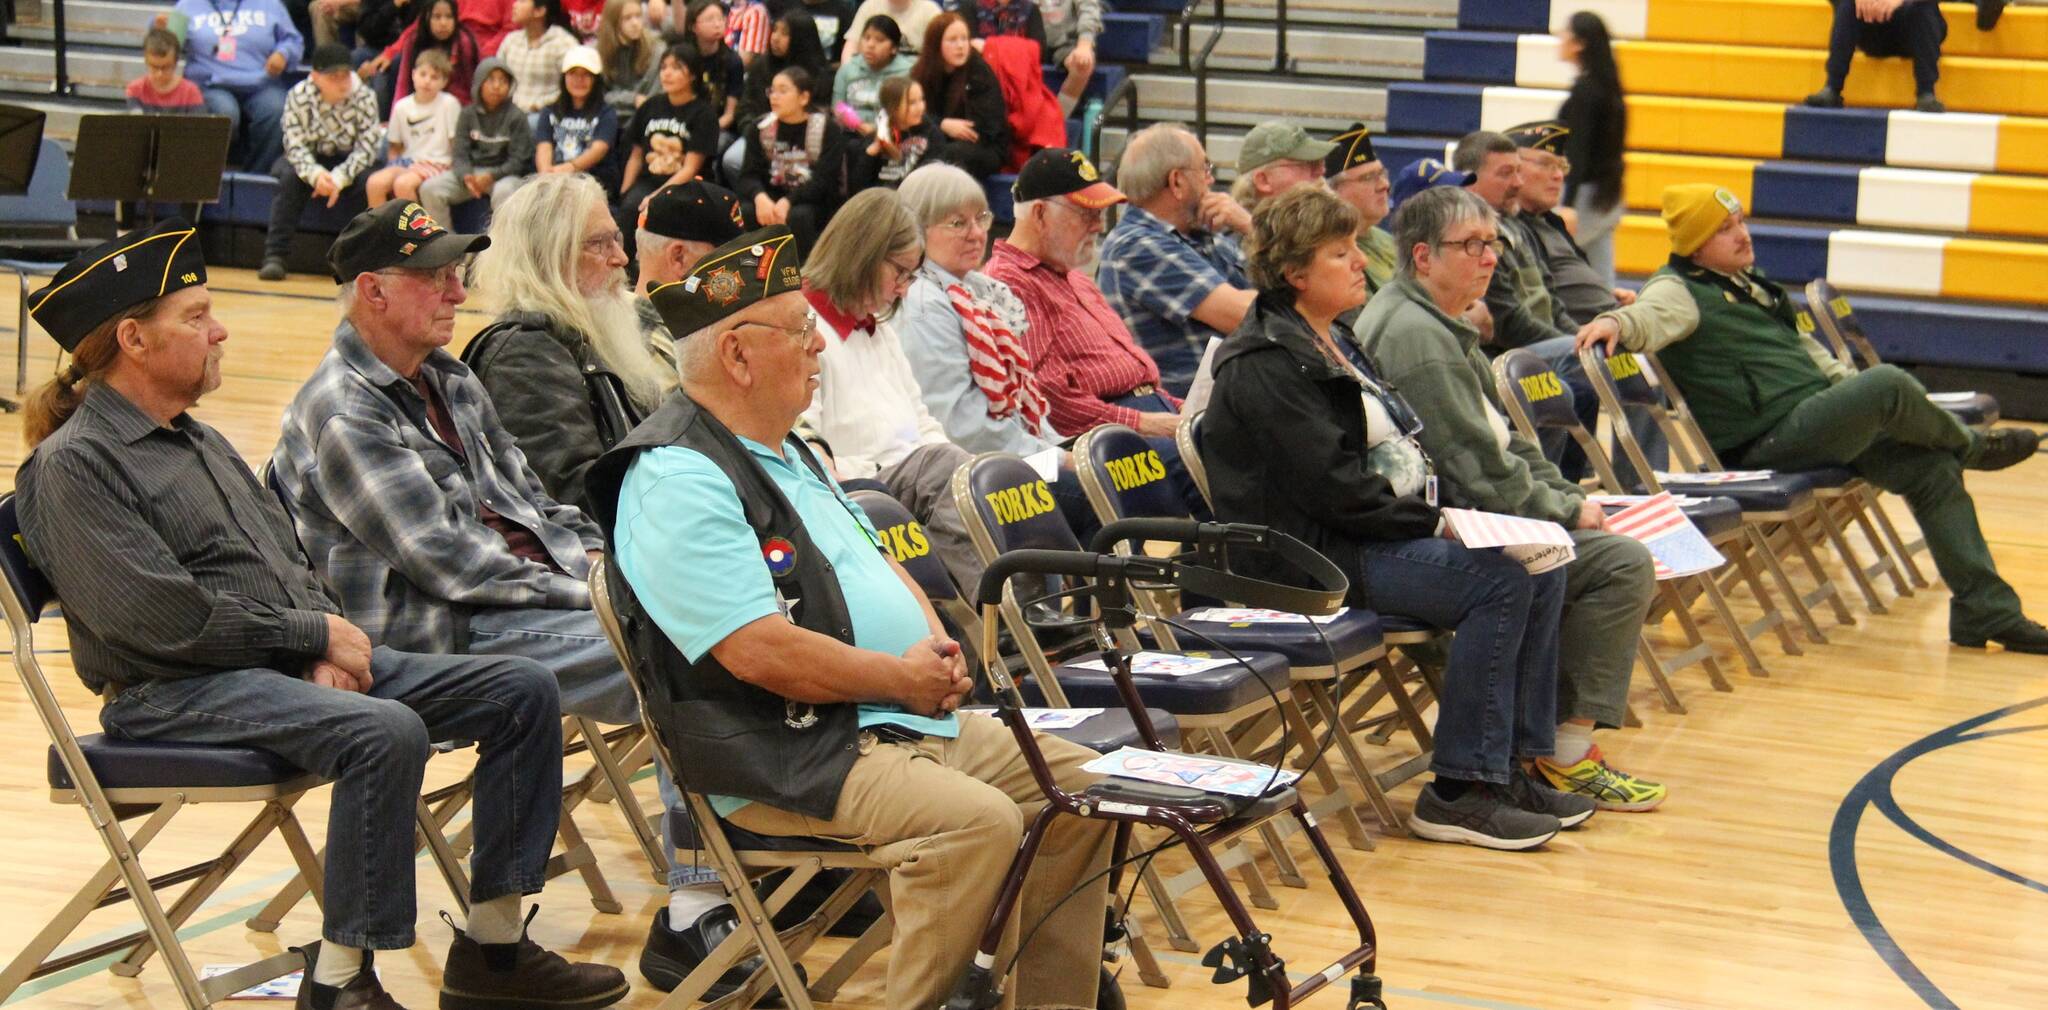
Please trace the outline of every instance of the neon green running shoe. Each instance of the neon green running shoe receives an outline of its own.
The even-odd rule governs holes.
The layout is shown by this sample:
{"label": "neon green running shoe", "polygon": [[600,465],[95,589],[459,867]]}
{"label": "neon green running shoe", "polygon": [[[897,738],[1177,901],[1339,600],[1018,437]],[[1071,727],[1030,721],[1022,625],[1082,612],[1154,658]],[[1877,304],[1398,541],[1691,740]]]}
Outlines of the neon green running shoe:
{"label": "neon green running shoe", "polygon": [[1546,782],[1559,791],[1592,797],[1600,811],[1641,812],[1656,808],[1667,798],[1668,788],[1662,784],[1648,781],[1609,766],[1599,747],[1595,744],[1580,761],[1568,766],[1560,765],[1546,758],[1537,758],[1536,767]]}

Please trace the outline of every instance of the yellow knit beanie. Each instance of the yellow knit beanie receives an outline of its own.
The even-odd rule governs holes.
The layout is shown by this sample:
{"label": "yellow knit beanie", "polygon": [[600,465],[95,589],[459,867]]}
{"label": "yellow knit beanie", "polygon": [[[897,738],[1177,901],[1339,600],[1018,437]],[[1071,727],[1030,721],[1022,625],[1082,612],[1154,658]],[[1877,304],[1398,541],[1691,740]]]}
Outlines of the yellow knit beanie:
{"label": "yellow knit beanie", "polygon": [[1709,240],[1730,215],[1742,212],[1742,203],[1730,190],[1708,183],[1672,185],[1662,193],[1662,216],[1668,228],[1673,251],[1680,256],[1690,256]]}

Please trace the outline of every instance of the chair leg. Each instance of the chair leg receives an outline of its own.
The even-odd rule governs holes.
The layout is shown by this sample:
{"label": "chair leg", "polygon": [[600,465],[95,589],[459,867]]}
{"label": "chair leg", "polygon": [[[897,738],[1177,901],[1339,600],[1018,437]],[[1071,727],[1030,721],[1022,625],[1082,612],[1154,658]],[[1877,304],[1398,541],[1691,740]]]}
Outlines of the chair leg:
{"label": "chair leg", "polygon": [[1687,710],[1677,695],[1670,681],[1663,662],[1649,642],[1647,636],[1639,633],[1638,638],[1638,657],[1649,671],[1655,688],[1666,711],[1676,714],[1686,714]]}
{"label": "chair leg", "polygon": [[1375,663],[1375,668],[1387,687],[1390,697],[1404,722],[1421,750],[1427,753],[1434,752],[1433,729],[1422,716],[1413,696],[1407,691],[1402,677],[1390,660],[1383,659]]}
{"label": "chair leg", "polygon": [[[266,802],[214,861],[206,873],[191,882],[166,912],[166,920],[173,931],[182,926],[286,817],[291,804],[299,798],[295,795],[286,799]],[[108,969],[116,976],[133,978],[141,972],[145,963],[156,952],[155,939],[146,939]]]}
{"label": "chair leg", "polygon": [[[1309,684],[1317,681],[1294,684],[1294,695],[1283,699],[1283,711],[1296,739],[1304,749],[1304,759],[1310,762],[1308,770],[1325,792],[1325,796],[1310,807],[1312,813],[1326,817],[1333,811],[1351,846],[1358,851],[1371,851],[1374,847],[1356,808],[1365,801],[1364,797],[1355,797],[1334,772],[1328,754],[1317,757],[1321,741],[1301,709],[1301,700],[1307,693]],[[1340,723],[1332,722],[1329,731],[1333,738],[1349,738]]]}
{"label": "chair leg", "polygon": [[588,891],[593,908],[608,914],[620,914],[624,908],[616,898],[596,861],[594,853],[583,837],[573,818],[576,801],[568,800],[563,803],[561,816],[558,825],[558,835],[564,844],[564,852],[548,860],[548,877],[552,878],[573,869],[579,873]]}
{"label": "chair leg", "polygon": [[1752,676],[1767,677],[1768,673],[1753,644],[1749,630],[1735,618],[1712,573],[1702,573],[1693,577],[1694,583],[1711,608],[1714,619],[1720,623],[1731,639],[1746,668]]}
{"label": "chair leg", "polygon": [[665,884],[671,867],[660,836],[640,809],[630,786],[632,776],[652,762],[652,742],[642,730],[621,741],[621,752],[612,750],[610,745],[592,747],[591,753],[603,771],[603,782],[590,796],[593,801],[604,801],[600,793],[607,791],[614,795],[632,833],[651,869],[655,882]]}
{"label": "chair leg", "polygon": [[1854,617],[1843,595],[1814,550],[1814,544],[1825,537],[1825,523],[1820,534],[1811,533],[1805,527],[1806,520],[1811,519],[1818,522],[1822,509],[1819,502],[1809,506],[1805,514],[1793,517],[1784,528],[1787,539],[1816,585],[1815,590],[1806,598],[1816,603],[1824,601],[1831,607],[1837,625],[1854,626]]}
{"label": "chair leg", "polygon": [[[1873,615],[1882,615],[1888,612],[1868,572],[1846,537],[1834,508],[1835,501],[1817,502],[1814,512],[1815,519],[1826,539],[1847,570],[1850,577],[1865,600],[1867,608]],[[1880,564],[1888,558],[1879,550]],[[1846,495],[1842,500],[1846,506],[1848,502]]]}
{"label": "chair leg", "polygon": [[1751,528],[1750,532],[1755,549],[1795,616],[1800,622],[1807,638],[1815,644],[1827,644],[1827,639],[1816,621],[1806,598],[1802,596],[1786,571],[1781,560],[1770,542],[1770,536],[1760,529]]}
{"label": "chair leg", "polygon": [[1179,910],[1176,896],[1148,859],[1140,870],[1141,881],[1159,916],[1169,945],[1179,951],[1191,953],[1200,949],[1189,931],[1184,917]]}
{"label": "chair leg", "polygon": [[[85,917],[100,907],[100,903],[123,879],[122,859],[112,854],[0,973],[0,1003],[5,1003],[20,985],[30,980],[71,965],[75,958],[91,959],[104,953],[124,949],[137,940],[147,938],[146,930],[45,964],[45,958],[69,937]],[[151,815],[128,841],[131,851],[140,851],[167,824],[178,808],[177,804],[166,804]],[[117,823],[110,817],[100,831],[119,830]]]}
{"label": "chair leg", "polygon": [[[1269,855],[1273,858],[1276,876],[1283,885],[1296,888],[1306,888],[1307,883],[1277,830],[1269,821],[1258,826],[1257,830]],[[1220,756],[1232,758],[1242,758],[1225,732],[1217,730],[1210,732],[1211,741]]]}
{"label": "chair leg", "polygon": [[1870,511],[1872,518],[1878,526],[1892,553],[1898,561],[1912,585],[1918,589],[1930,588],[1930,583],[1919,567],[1913,555],[1926,549],[1924,537],[1911,544],[1906,543],[1883,506],[1879,496]]}
{"label": "chair leg", "polygon": [[867,961],[889,944],[893,935],[893,917],[886,915],[872,924],[859,938],[855,940],[827,971],[813,982],[810,988],[812,998],[821,1002],[832,1002],[845,982]]}
{"label": "chair leg", "polygon": [[1392,805],[1353,736],[1339,717],[1335,700],[1329,694],[1326,686],[1320,682],[1311,682],[1303,686],[1311,702],[1335,734],[1335,746],[1362,790],[1376,817],[1384,829],[1393,834],[1406,834],[1405,823]]}
{"label": "chair leg", "polygon": [[1916,585],[1906,572],[1907,562],[1891,551],[1875,525],[1874,516],[1881,514],[1883,508],[1878,489],[1871,485],[1862,485],[1849,503],[1848,515],[1860,530],[1878,560],[1871,565],[1871,570],[1881,570],[1890,580],[1897,594],[1902,598],[1910,598],[1915,594]]}
{"label": "chair leg", "polygon": [[1736,575],[1748,588],[1763,613],[1757,621],[1742,626],[1744,636],[1753,639],[1766,630],[1773,632],[1779,640],[1781,650],[1785,655],[1799,656],[1804,654],[1804,649],[1791,627],[1791,621],[1777,604],[1758,570],[1758,556],[1754,548],[1755,536],[1753,529],[1745,527],[1744,532],[1728,543],[1736,564]]}
{"label": "chair leg", "polygon": [[1673,658],[1671,669],[1675,671],[1687,665],[1699,665],[1707,676],[1710,684],[1716,691],[1727,692],[1732,691],[1732,686],[1721,671],[1719,659],[1704,638],[1700,625],[1681,589],[1681,584],[1675,580],[1658,583],[1659,592],[1670,602],[1673,615],[1677,620],[1688,647],[1678,656]]}
{"label": "chair leg", "polygon": [[[458,857],[445,835],[446,818],[452,818],[459,805],[451,801],[445,804],[442,811],[433,810],[422,797],[416,801],[416,846],[422,845],[428,849],[454,900],[466,918],[469,911],[469,882]],[[467,790],[463,790],[463,800],[467,799]]]}

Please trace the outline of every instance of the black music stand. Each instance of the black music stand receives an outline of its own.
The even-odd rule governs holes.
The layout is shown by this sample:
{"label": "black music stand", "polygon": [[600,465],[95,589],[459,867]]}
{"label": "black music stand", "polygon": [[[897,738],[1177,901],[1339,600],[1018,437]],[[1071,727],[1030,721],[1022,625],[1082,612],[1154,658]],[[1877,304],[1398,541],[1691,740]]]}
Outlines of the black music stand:
{"label": "black music stand", "polygon": [[69,195],[72,200],[108,200],[116,202],[116,228],[125,231],[132,223],[124,220],[129,204],[141,203],[151,225],[155,220],[154,204],[161,202],[195,205],[191,220],[197,221],[198,205],[218,202],[233,125],[225,116],[103,114],[80,117]]}
{"label": "black music stand", "polygon": [[26,194],[37,162],[45,117],[42,111],[24,106],[0,105],[0,196]]}

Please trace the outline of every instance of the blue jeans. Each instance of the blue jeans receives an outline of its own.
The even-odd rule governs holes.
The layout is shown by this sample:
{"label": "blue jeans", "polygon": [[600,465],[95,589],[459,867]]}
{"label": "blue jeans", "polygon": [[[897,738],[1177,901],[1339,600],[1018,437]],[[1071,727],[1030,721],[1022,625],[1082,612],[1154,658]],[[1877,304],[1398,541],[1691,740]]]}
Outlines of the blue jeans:
{"label": "blue jeans", "polygon": [[[554,672],[562,713],[609,725],[637,724],[640,719],[637,698],[593,610],[494,608],[475,611],[469,621],[471,655],[523,656]],[[661,800],[666,810],[681,812],[687,810],[668,770],[657,754],[656,781]],[[719,881],[715,869],[672,866],[668,881],[671,888]],[[676,849],[669,827],[670,818],[661,818],[667,853]]]}
{"label": "blue jeans", "polygon": [[415,807],[432,741],[478,741],[470,901],[541,891],[560,813],[561,740],[556,691],[546,668],[524,659],[411,654],[378,647],[371,655],[372,686],[367,695],[332,689],[272,670],[254,669],[148,682],[123,691],[101,710],[101,724],[110,735],[130,739],[260,747],[334,783],[324,868],[324,938],[337,943],[373,950],[403,949],[415,943]]}
{"label": "blue jeans", "polygon": [[[1207,503],[1183,464],[1177,443],[1172,437],[1147,437],[1147,442],[1160,456],[1175,494],[1183,501],[1189,515],[1202,520],[1214,518]],[[1179,413],[1178,408],[1171,405],[1157,392],[1147,394],[1126,396],[1110,402],[1116,405],[1148,413]]]}
{"label": "blue jeans", "polygon": [[1354,598],[1377,612],[1412,617],[1455,632],[1439,698],[1432,772],[1449,778],[1503,784],[1509,779],[1512,759],[1549,756],[1554,750],[1559,630],[1565,583],[1563,567],[1531,577],[1521,564],[1492,549],[1469,549],[1445,537],[1362,544],[1363,570],[1353,579]]}
{"label": "blue jeans", "polygon": [[278,78],[267,78],[259,84],[247,86],[206,85],[201,88],[203,100],[209,114],[227,116],[231,123],[231,135],[241,135],[241,166],[248,172],[265,173],[283,154],[282,119],[287,89]]}

